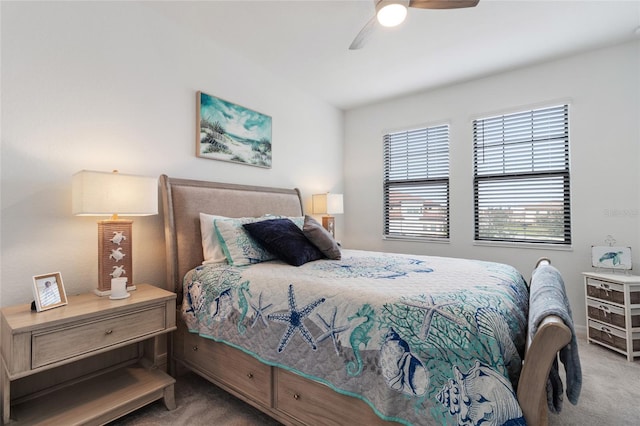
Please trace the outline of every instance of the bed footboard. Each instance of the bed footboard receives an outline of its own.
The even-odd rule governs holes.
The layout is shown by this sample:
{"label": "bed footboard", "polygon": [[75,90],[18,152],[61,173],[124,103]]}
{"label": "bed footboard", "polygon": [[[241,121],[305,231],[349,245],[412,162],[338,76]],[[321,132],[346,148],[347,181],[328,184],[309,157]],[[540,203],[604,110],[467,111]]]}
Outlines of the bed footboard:
{"label": "bed footboard", "polygon": [[553,361],[556,357],[559,350],[568,344],[571,338],[571,331],[558,316],[548,316],[540,325],[533,339],[529,339],[517,391],[518,399],[528,425],[535,426],[546,426],[548,409],[547,405],[546,384]]}
{"label": "bed footboard", "polygon": [[[556,358],[559,351],[571,342],[571,330],[559,316],[549,315],[541,321],[533,338],[529,334],[525,353],[525,357],[520,377],[517,391],[518,399],[528,425],[533,426],[546,426],[548,422],[548,414],[546,385],[553,362]],[[545,264],[550,264],[549,259],[543,258],[537,261],[536,267]],[[536,285],[532,278],[531,286]]]}

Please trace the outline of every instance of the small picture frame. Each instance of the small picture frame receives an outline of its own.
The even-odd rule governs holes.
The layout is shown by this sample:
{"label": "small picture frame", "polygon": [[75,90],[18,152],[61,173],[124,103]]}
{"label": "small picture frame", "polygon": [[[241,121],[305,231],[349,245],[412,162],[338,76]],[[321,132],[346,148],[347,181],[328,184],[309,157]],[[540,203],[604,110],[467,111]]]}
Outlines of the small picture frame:
{"label": "small picture frame", "polygon": [[33,291],[35,302],[36,311],[38,312],[62,306],[68,303],[60,271],[41,275],[33,276]]}
{"label": "small picture frame", "polygon": [[598,268],[603,268],[623,270],[631,270],[632,266],[631,247],[607,246],[592,246],[592,266]]}

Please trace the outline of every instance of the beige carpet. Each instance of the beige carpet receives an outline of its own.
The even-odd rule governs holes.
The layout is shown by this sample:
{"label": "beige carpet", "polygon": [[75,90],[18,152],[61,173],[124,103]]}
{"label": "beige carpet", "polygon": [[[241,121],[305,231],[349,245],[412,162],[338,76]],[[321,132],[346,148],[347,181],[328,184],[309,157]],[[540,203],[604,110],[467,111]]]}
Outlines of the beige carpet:
{"label": "beige carpet", "polygon": [[549,426],[625,426],[640,425],[640,359],[636,358],[635,362],[628,362],[626,356],[598,345],[586,343],[586,337],[582,337],[579,341],[579,348],[583,377],[583,384],[579,402],[575,407],[565,399],[562,412],[558,415],[549,415]]}
{"label": "beige carpet", "polygon": [[[615,426],[640,425],[640,359],[632,363],[626,361],[626,357],[597,345],[588,344],[584,338],[578,342],[583,374],[583,386],[579,403],[576,407],[565,401],[561,415],[550,414],[549,425],[554,426]],[[264,425],[275,426],[280,424],[191,372],[179,377],[176,384],[176,401],[178,408],[170,412],[158,401],[112,423],[112,425],[152,426],[159,425],[188,425],[245,426]]]}

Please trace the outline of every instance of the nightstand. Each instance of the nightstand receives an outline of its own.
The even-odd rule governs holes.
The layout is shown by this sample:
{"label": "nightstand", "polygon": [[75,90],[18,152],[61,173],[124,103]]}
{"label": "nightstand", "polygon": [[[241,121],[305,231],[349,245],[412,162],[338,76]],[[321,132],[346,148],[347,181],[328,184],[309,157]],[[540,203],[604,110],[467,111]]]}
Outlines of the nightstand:
{"label": "nightstand", "polygon": [[90,293],[68,297],[68,305],[37,313],[31,311],[28,304],[4,308],[1,312],[2,342],[2,359],[3,421],[18,424],[103,424],[161,398],[168,409],[175,409],[174,388],[175,379],[165,373],[167,360],[166,334],[176,329],[176,294],[147,284],[140,284],[127,299],[113,300]]}
{"label": "nightstand", "polygon": [[584,272],[584,276],[586,300],[588,342],[602,345],[627,356],[628,361],[633,361],[635,357],[640,356],[640,276]]}

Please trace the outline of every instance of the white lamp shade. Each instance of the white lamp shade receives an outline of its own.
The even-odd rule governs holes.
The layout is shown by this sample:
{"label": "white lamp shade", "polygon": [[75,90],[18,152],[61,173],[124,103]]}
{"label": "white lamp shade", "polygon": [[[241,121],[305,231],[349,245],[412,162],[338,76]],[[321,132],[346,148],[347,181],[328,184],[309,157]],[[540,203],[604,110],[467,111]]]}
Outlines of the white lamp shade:
{"label": "white lamp shade", "polygon": [[343,203],[343,194],[335,194],[328,193],[324,194],[316,194],[312,195],[312,209],[314,214],[341,214],[344,212]]}
{"label": "white lamp shade", "polygon": [[82,170],[74,174],[72,178],[72,211],[74,215],[87,216],[110,216],[114,214],[129,216],[139,216],[154,215],[158,213],[158,197],[157,178],[132,175],[113,172],[102,172]]}

